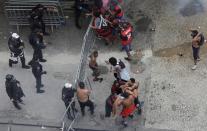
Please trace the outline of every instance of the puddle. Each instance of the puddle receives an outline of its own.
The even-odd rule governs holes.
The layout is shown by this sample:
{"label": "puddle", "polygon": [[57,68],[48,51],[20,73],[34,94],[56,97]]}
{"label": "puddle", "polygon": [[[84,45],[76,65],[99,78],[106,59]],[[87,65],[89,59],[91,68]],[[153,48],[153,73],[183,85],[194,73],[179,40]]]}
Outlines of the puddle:
{"label": "puddle", "polygon": [[185,7],[180,10],[180,14],[182,14],[182,16],[187,17],[189,17],[195,15],[199,13],[203,13],[204,12],[204,8],[203,3],[200,2],[200,0],[191,0]]}
{"label": "puddle", "polygon": [[140,16],[138,17],[142,17],[138,20],[137,21],[135,24],[136,24],[136,30],[138,30],[140,32],[146,32],[149,28],[149,27],[152,22],[152,20],[147,16]]}
{"label": "puddle", "polygon": [[107,74],[109,71],[108,67],[103,65],[99,65],[100,73],[101,74]]}
{"label": "puddle", "polygon": [[[181,45],[171,48],[162,49],[158,51],[154,52],[153,53],[154,56],[163,57],[171,57],[176,55],[183,56],[192,55],[192,51],[191,42],[186,42],[188,43],[185,43]],[[207,53],[207,48],[206,44],[203,45],[199,48],[201,49],[200,52],[202,54]]]}
{"label": "puddle", "polygon": [[185,55],[190,53],[191,51],[191,43],[184,43],[184,44],[171,48],[162,49],[158,51],[154,52],[153,53],[154,56],[163,57],[171,57],[175,55]]}

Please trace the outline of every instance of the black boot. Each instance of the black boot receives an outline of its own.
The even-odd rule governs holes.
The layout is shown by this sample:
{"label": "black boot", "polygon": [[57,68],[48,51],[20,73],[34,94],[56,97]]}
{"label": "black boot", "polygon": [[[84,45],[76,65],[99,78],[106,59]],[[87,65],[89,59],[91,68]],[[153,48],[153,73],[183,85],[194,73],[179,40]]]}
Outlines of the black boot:
{"label": "black boot", "polygon": [[16,109],[17,108],[19,110],[21,110],[21,108],[16,101],[13,101],[13,103]]}
{"label": "black boot", "polygon": [[48,60],[41,58],[43,59],[39,59],[39,62],[46,62]]}
{"label": "black boot", "polygon": [[17,64],[18,62],[19,61],[14,61],[10,59],[9,60],[9,66],[12,67],[12,64]]}
{"label": "black boot", "polygon": [[9,61],[9,67],[12,67],[13,62],[10,58]]}
{"label": "black boot", "polygon": [[44,93],[46,91],[39,89],[37,89],[37,93]]}
{"label": "black boot", "polygon": [[74,119],[72,115],[71,115],[69,111],[67,113],[68,119],[73,120]]}
{"label": "black boot", "polygon": [[25,58],[24,57],[20,57],[21,62],[22,64],[22,68],[27,69],[31,68],[27,65],[25,65]]}

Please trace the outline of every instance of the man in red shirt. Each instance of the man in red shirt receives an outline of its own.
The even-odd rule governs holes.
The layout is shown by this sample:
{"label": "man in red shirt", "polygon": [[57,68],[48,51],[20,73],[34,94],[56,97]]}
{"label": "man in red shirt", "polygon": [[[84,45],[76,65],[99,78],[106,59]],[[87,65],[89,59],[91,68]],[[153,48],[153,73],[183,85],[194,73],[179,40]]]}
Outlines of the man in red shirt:
{"label": "man in red shirt", "polygon": [[131,47],[131,43],[133,39],[132,35],[133,29],[133,28],[130,23],[127,22],[123,23],[123,24],[121,28],[120,34],[121,38],[122,50],[123,48],[126,52],[128,57],[125,57],[126,60],[130,61],[131,59],[130,51],[132,50]]}

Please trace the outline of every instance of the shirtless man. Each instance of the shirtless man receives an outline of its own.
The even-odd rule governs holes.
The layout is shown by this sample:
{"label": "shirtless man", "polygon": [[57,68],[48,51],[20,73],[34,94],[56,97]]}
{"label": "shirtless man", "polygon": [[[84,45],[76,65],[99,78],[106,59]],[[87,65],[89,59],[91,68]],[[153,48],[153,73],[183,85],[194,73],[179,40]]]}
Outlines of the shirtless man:
{"label": "shirtless man", "polygon": [[120,115],[121,115],[123,119],[122,124],[126,127],[127,125],[126,118],[132,116],[136,108],[135,104],[134,103],[134,97],[128,93],[124,92],[126,93],[121,94],[123,95],[118,96],[116,100],[113,105],[113,115],[114,117],[117,113],[117,110],[119,106],[122,106],[123,107],[121,112]]}
{"label": "shirtless man", "polygon": [[89,66],[90,68],[93,72],[93,74],[92,74],[94,77],[93,81],[97,81],[102,82],[103,80],[103,78],[99,78],[97,77],[101,74],[100,73],[97,62],[98,52],[99,51],[94,51],[90,56]]}
{"label": "shirtless man", "polygon": [[79,87],[77,89],[77,95],[78,101],[80,105],[82,116],[86,115],[85,114],[85,106],[88,106],[90,110],[91,115],[95,114],[94,113],[94,106],[93,102],[89,99],[89,94],[90,96],[91,91],[87,89],[85,89],[85,84],[83,82],[79,82]]}
{"label": "shirtless man", "polygon": [[141,114],[141,104],[138,97],[139,95],[138,86],[139,88],[139,83],[136,83],[135,79],[134,78],[130,78],[130,80],[125,84],[128,85],[124,87],[123,92],[125,92],[129,93],[129,94],[134,96],[135,100],[134,98],[134,102],[138,110],[138,113]]}

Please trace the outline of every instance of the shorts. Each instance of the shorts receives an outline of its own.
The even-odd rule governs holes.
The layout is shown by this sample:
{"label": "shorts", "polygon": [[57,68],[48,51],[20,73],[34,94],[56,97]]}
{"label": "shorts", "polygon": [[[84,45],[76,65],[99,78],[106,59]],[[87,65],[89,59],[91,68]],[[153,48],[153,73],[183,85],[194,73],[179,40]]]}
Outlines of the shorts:
{"label": "shorts", "polygon": [[192,46],[193,54],[194,60],[196,60],[200,57],[199,56],[200,47],[196,48]]}
{"label": "shorts", "polygon": [[127,108],[123,108],[122,112],[119,114],[124,118],[128,117],[128,116],[133,114],[136,109],[136,108],[135,104],[132,104],[131,106]]}
{"label": "shorts", "polygon": [[129,53],[131,50],[131,43],[130,43],[126,45],[122,45],[122,49],[125,50],[126,53]]}

